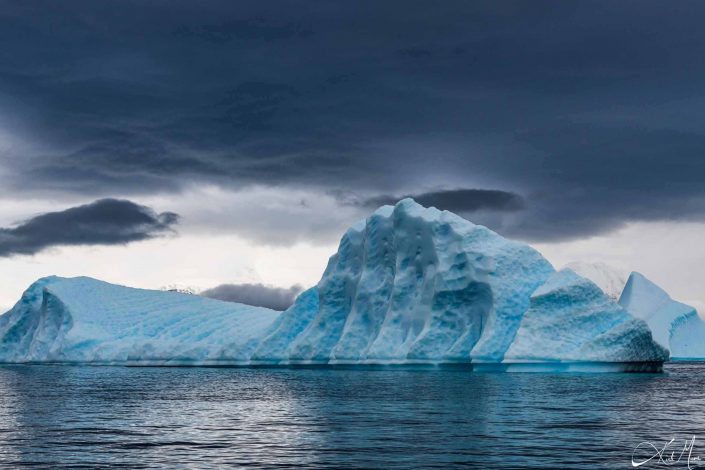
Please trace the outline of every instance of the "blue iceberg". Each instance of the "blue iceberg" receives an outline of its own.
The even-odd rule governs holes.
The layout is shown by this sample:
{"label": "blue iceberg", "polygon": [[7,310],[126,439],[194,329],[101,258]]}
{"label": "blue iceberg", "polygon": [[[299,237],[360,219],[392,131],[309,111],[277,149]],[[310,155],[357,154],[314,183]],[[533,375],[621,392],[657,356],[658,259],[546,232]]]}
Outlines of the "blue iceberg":
{"label": "blue iceberg", "polygon": [[411,199],[406,199],[393,206],[384,206],[349,230],[342,239],[337,253],[332,257],[318,286],[320,305],[309,326],[294,338],[288,352],[290,363],[381,363],[468,362],[472,359],[496,362],[501,361],[519,326],[523,313],[528,307],[530,294],[550,276],[554,269],[539,253],[527,245],[506,239],[486,228],[472,223],[450,212],[420,206]]}
{"label": "blue iceberg", "polygon": [[570,364],[609,364],[613,370],[658,370],[668,352],[654,341],[646,324],[615,303],[591,282],[568,270],[557,273],[543,256],[528,245],[503,238],[495,232],[446,211],[423,207],[408,198],[393,206],[384,206],[346,231],[318,284],[300,295],[287,311],[281,312],[184,294],[121,287],[88,278],[43,278],[31,286],[12,310],[0,317],[0,361],[181,365],[408,364],[471,364],[479,368],[514,367],[518,364],[551,365],[562,371]]}
{"label": "blue iceberg", "polygon": [[279,312],[263,308],[219,301],[194,295],[131,288],[111,284],[86,277],[71,278],[48,277],[39,280],[30,286],[11,310],[0,317],[0,362],[40,362],[178,365],[186,364],[206,365],[247,363],[260,339],[278,316]]}
{"label": "blue iceberg", "polygon": [[607,295],[593,282],[576,274],[569,268],[556,273],[531,296],[531,304],[522,321],[521,326],[505,357],[505,363],[541,363],[547,365],[553,362],[580,364],[607,364],[622,363],[626,369],[634,368],[632,364],[658,364],[668,359],[668,350],[654,341],[651,331],[645,321],[634,317]]}

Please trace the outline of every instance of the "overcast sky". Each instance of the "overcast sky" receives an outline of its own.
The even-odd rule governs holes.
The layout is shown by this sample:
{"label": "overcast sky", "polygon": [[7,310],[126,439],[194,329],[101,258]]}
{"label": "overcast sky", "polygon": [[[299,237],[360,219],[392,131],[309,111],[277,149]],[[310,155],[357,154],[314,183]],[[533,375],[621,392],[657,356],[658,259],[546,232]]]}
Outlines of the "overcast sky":
{"label": "overcast sky", "polygon": [[275,286],[274,295],[286,295],[316,282],[344,229],[379,205],[407,196],[455,212],[504,234],[533,243],[558,267],[571,260],[602,261],[626,270],[640,270],[681,300],[705,301],[705,60],[705,6],[702,2],[596,1],[352,2],[0,1],[0,308],[8,308],[33,279],[47,274],[88,275],[128,285],[155,288],[175,285],[205,290],[228,284],[251,286],[214,291],[260,296],[262,286]]}

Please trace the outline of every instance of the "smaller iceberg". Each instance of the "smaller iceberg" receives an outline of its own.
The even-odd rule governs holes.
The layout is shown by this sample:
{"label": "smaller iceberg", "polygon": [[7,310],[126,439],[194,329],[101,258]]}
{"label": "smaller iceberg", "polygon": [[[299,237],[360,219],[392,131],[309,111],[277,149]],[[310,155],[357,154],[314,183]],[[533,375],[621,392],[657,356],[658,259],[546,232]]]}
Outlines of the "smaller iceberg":
{"label": "smaller iceberg", "polygon": [[668,359],[668,350],[656,343],[648,326],[644,321],[636,318],[609,297],[593,282],[578,275],[570,269],[563,269],[550,277],[545,284],[538,288],[531,297],[530,306],[524,316],[516,336],[505,357],[505,364],[535,363],[549,365],[557,363],[580,364],[611,367],[615,370],[659,370],[661,362]]}
{"label": "smaller iceberg", "polygon": [[37,281],[30,286],[11,310],[0,317],[0,362],[18,363],[37,362],[162,365],[199,365],[240,364],[248,362],[261,337],[267,333],[280,312],[258,307],[220,301],[195,295],[132,288],[116,285],[85,277],[71,278],[47,277]]}
{"label": "smaller iceberg", "polygon": [[674,300],[662,289],[643,275],[634,271],[630,276],[619,300],[619,304],[634,316],[645,321],[651,329],[655,340],[661,345],[670,349],[671,359],[678,360],[694,359],[699,360],[705,359],[705,323],[698,315],[693,307]]}

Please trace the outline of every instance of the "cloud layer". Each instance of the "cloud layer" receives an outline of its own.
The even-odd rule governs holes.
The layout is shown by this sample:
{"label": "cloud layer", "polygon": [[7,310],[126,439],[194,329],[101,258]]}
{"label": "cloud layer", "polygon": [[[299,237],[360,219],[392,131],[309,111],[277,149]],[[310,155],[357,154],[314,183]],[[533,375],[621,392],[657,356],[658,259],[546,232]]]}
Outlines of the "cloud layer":
{"label": "cloud layer", "polygon": [[286,310],[294,301],[296,297],[303,289],[300,285],[296,285],[289,288],[282,288],[269,286],[261,284],[247,284],[223,284],[213,288],[201,292],[200,295],[224,301],[241,303],[249,305],[263,307],[281,311]]}
{"label": "cloud layer", "polygon": [[432,206],[442,210],[447,210],[459,213],[465,213],[483,210],[510,212],[521,210],[525,208],[525,201],[521,196],[507,191],[471,189],[457,189],[455,190],[442,190],[402,196],[384,195],[375,196],[364,201],[363,206],[374,208],[387,204],[394,204],[403,198],[410,197],[420,204],[427,207]]}
{"label": "cloud layer", "polygon": [[178,192],[193,184],[241,190],[256,185],[287,191],[352,192],[362,201],[388,201],[397,195],[412,194],[449,208],[470,206],[473,217],[508,234],[534,240],[563,240],[610,232],[630,221],[705,220],[705,129],[703,87],[705,80],[705,32],[700,21],[705,3],[685,1],[665,9],[660,2],[600,2],[444,2],[442,6],[412,1],[301,4],[297,2],[209,2],[206,7],[187,2],[6,2],[0,15],[0,41],[8,51],[0,68],[0,182],[5,190],[20,194],[58,193],[86,197],[149,195]]}
{"label": "cloud layer", "polygon": [[0,228],[0,258],[20,254],[34,254],[49,247],[75,245],[117,245],[152,238],[171,231],[173,226],[178,220],[178,215],[171,212],[157,213],[148,207],[139,205],[127,200],[102,199],[89,204],[67,209],[63,211],[41,214],[10,228]]}

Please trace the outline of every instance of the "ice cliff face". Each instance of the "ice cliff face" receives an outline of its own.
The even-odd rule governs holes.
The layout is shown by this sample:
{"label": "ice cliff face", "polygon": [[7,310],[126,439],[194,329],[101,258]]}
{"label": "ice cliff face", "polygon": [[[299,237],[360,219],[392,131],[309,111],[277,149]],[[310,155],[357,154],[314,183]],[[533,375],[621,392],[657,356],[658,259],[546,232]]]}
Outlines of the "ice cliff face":
{"label": "ice cliff face", "polygon": [[248,361],[259,340],[278,315],[277,311],[214,300],[192,295],[130,288],[111,284],[85,277],[69,279],[50,277],[38,281],[28,288],[14,308],[0,317],[0,362],[86,362],[103,363],[204,364],[239,363]]}
{"label": "ice cliff face", "polygon": [[673,300],[664,290],[639,273],[634,272],[630,275],[618,303],[636,317],[644,320],[652,330],[654,338],[659,344],[669,348],[673,359],[705,359],[705,323],[698,315],[693,307]]}
{"label": "ice cliff face", "polygon": [[634,317],[609,297],[593,282],[576,274],[569,268],[556,273],[531,296],[531,304],[522,321],[521,326],[505,358],[509,362],[553,361],[634,362],[664,361],[668,358],[668,351],[653,341],[651,332],[645,322]]}
{"label": "ice cliff face", "polygon": [[660,362],[667,356],[665,350],[653,342],[647,325],[610,300],[596,285],[568,270],[557,273],[537,251],[445,211],[423,207],[408,198],[393,206],[384,206],[345,232],[318,285],[301,294],[292,307],[283,313],[191,295],[126,288],[86,278],[44,278],[31,286],[12,310],[0,317],[0,362],[40,361],[148,364],[328,364],[449,363],[500,364],[505,358],[512,362]]}

